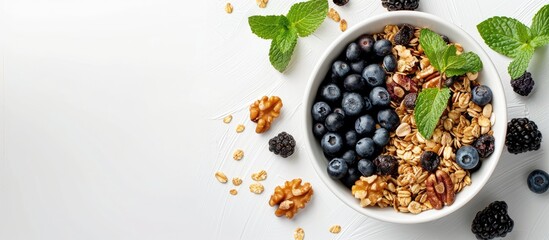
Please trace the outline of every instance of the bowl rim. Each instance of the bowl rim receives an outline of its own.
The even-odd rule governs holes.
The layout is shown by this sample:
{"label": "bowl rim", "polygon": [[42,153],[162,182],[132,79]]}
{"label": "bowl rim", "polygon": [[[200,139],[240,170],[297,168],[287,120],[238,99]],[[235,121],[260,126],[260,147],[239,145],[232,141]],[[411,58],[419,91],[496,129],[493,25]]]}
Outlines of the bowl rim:
{"label": "bowl rim", "polygon": [[[356,211],[363,215],[387,222],[408,224],[412,224],[433,221],[448,215],[461,208],[477,195],[490,178],[500,159],[504,145],[504,140],[500,139],[496,144],[495,149],[500,149],[493,153],[489,158],[496,162],[490,166],[487,172],[488,176],[474,182],[481,187],[473,188],[471,193],[462,201],[456,202],[451,206],[447,206],[440,210],[439,214],[433,214],[421,216],[421,214],[415,215],[420,217],[416,217],[411,221],[407,218],[396,218],[384,216],[381,214],[372,214],[363,208],[356,201],[352,204],[337,193],[334,184],[340,184],[326,176],[325,169],[320,169],[320,164],[315,163],[316,161],[311,144],[317,143],[310,130],[310,116],[309,99],[314,98],[314,93],[312,88],[324,62],[329,60],[328,58],[337,47],[350,40],[345,40],[351,35],[356,34],[355,31],[359,30],[370,24],[386,19],[393,21],[406,22],[398,19],[410,18],[420,20],[432,21],[444,27],[452,28],[452,30],[463,34],[463,37],[469,45],[475,46],[475,53],[482,57],[483,65],[483,71],[490,67],[490,76],[494,75],[497,79],[493,80],[498,89],[497,93],[502,95],[498,98],[504,100],[497,103],[504,112],[497,115],[497,121],[507,123],[507,108],[505,99],[505,92],[498,72],[489,56],[479,43],[464,30],[458,26],[437,16],[423,12],[411,11],[398,11],[396,12],[388,12],[369,17],[359,22],[335,39],[324,51],[317,61],[312,71],[308,80],[303,98],[304,106],[302,113],[303,125],[304,133],[307,143],[305,148],[314,170],[325,186],[342,202]],[[505,136],[506,132],[505,126],[500,135]],[[387,22],[385,25],[394,23]]]}

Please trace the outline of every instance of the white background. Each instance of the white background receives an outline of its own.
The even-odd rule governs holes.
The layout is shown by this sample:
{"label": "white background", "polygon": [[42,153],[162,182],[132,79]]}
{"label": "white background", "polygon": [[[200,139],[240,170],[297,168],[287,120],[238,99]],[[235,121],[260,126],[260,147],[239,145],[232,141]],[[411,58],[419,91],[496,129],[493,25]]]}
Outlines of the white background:
{"label": "white background", "polygon": [[[317,59],[332,40],[341,34],[336,23],[327,19],[312,36],[300,39],[290,67],[283,75],[270,66],[267,55],[270,42],[252,35],[246,19],[251,15],[284,14],[295,1],[271,0],[266,9],[259,9],[253,0],[233,0],[234,12],[229,15],[224,12],[225,1],[149,0],[5,0],[1,6],[1,32],[0,127],[0,239],[292,239],[294,228],[303,227],[307,239],[474,239],[469,227],[475,213],[494,200],[505,200],[516,226],[506,239],[549,239],[546,233],[549,226],[549,194],[535,195],[526,186],[526,175],[535,168],[549,170],[546,151],[549,141],[544,141],[541,150],[517,155],[505,153],[490,180],[475,199],[448,217],[426,224],[404,225],[384,223],[358,214],[339,201],[320,181],[311,167],[300,132],[302,99],[308,78]],[[527,116],[536,122],[544,135],[549,136],[547,117],[549,84],[549,47],[538,49],[529,68],[536,81],[536,90],[528,97],[520,97],[512,91],[506,69],[510,60],[490,50],[482,42],[475,26],[489,16],[502,15],[516,18],[529,25],[533,14],[549,1],[454,0],[450,1],[422,0],[420,10],[442,17],[464,29],[483,45],[496,65],[504,84],[510,118]],[[274,208],[268,207],[268,199],[275,186],[297,176],[312,183],[315,193],[309,205],[292,220],[274,217]],[[269,132],[259,135],[254,132],[255,124],[248,120],[248,105],[262,95],[279,95],[284,101],[283,113]],[[377,0],[351,0],[346,7],[335,7],[351,27],[357,22],[386,11]],[[292,132],[299,145],[296,153],[287,160],[268,152],[267,140],[280,131]],[[268,172],[264,194],[256,195],[249,192],[250,174],[262,169]],[[221,184],[213,177],[216,170],[245,180],[236,196],[229,195],[230,184]],[[244,149],[245,157],[239,162],[232,160],[232,152],[238,148]],[[327,229],[334,224],[342,225],[342,233],[335,235]],[[235,116],[230,124],[222,124],[222,118],[228,114]],[[235,133],[236,124],[247,126],[242,134]]]}

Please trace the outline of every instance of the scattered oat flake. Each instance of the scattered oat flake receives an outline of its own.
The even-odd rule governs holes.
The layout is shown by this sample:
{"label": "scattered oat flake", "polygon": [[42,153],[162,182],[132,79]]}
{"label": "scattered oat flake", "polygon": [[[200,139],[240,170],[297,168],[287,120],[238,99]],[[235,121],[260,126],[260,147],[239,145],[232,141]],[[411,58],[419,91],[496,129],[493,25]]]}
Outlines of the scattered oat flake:
{"label": "scattered oat flake", "polygon": [[340,24],[340,29],[342,32],[346,31],[347,27],[347,21],[345,19],[341,19]]}
{"label": "scattered oat flake", "polygon": [[249,188],[251,192],[257,194],[261,194],[264,190],[264,186],[260,183],[256,182],[251,184],[250,184]]}
{"label": "scattered oat flake", "polygon": [[232,180],[232,182],[234,186],[238,186],[242,184],[242,179],[238,178],[239,177],[234,177]]}
{"label": "scattered oat flake", "polygon": [[237,160],[241,160],[244,156],[244,154],[243,150],[239,149],[237,149],[233,154],[233,159],[239,161]]}
{"label": "scattered oat flake", "polygon": [[329,18],[336,22],[340,22],[341,19],[339,14],[334,8],[330,8],[330,9],[327,15],[328,15]]}
{"label": "scattered oat flake", "polygon": [[[228,2],[225,7],[225,11],[229,14],[231,14],[233,12],[233,8],[232,4]],[[230,120],[229,121],[230,123]]]}
{"label": "scattered oat flake", "polygon": [[243,124],[239,124],[238,126],[237,124],[236,131],[238,133],[240,133],[244,131],[245,130],[245,126]]}
{"label": "scattered oat flake", "polygon": [[267,4],[269,0],[256,0],[257,5],[261,8],[266,8]]}
{"label": "scattered oat flake", "polygon": [[233,117],[231,116],[233,115],[230,115],[226,116],[223,120],[223,122],[227,124],[231,122]]}
{"label": "scattered oat flake", "polygon": [[301,228],[297,228],[294,233],[294,239],[297,240],[303,240],[305,235],[304,230]]}
{"label": "scattered oat flake", "polygon": [[228,192],[232,195],[237,195],[238,193],[239,192],[235,189],[232,189]]}
{"label": "scattered oat flake", "polygon": [[340,232],[341,230],[341,226],[339,225],[334,225],[330,227],[329,230],[332,233],[336,234]]}
{"label": "scattered oat flake", "polygon": [[256,173],[253,173],[251,177],[252,177],[253,180],[258,181],[262,181],[266,179],[267,177],[267,172],[264,170],[262,170]]}
{"label": "scattered oat flake", "polygon": [[228,179],[226,175],[222,172],[219,171],[215,173],[215,176],[218,181],[222,183],[227,183]]}

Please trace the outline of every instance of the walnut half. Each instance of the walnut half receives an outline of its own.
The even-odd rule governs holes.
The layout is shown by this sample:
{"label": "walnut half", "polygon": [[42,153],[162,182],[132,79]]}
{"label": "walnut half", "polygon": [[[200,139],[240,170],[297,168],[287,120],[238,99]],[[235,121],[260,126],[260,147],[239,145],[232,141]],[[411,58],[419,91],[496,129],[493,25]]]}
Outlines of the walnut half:
{"label": "walnut half", "polygon": [[283,215],[290,219],[297,213],[299,209],[304,208],[306,204],[312,198],[313,190],[311,184],[307,182],[302,185],[301,182],[303,181],[299,178],[290,181],[286,181],[284,186],[277,186],[274,193],[270,196],[269,205],[272,206],[279,205],[277,210],[275,211],[275,215],[279,217]]}
{"label": "walnut half", "polygon": [[270,128],[271,124],[280,114],[281,109],[283,105],[281,99],[277,96],[272,96],[268,97],[264,96],[259,100],[255,101],[250,107],[250,117],[251,121],[257,123],[256,129],[256,133],[262,133],[266,131]]}

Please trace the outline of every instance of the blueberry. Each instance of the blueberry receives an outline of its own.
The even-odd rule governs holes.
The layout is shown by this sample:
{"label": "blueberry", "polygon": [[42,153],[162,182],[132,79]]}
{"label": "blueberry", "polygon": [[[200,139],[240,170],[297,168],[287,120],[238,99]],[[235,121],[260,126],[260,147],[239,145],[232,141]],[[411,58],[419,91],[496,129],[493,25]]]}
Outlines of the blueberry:
{"label": "blueberry", "polygon": [[312,110],[312,116],[315,121],[319,122],[323,122],[326,118],[331,112],[331,108],[330,107],[327,103],[323,102],[316,102],[313,106],[311,112]]}
{"label": "blueberry", "polygon": [[372,161],[367,159],[361,159],[358,161],[357,168],[358,170],[362,175],[363,176],[367,177],[373,175],[376,171],[376,167]]}
{"label": "blueberry", "polygon": [[472,98],[471,100],[476,104],[480,106],[483,106],[491,102],[492,98],[492,93],[489,87],[488,87],[484,85],[478,85],[480,86],[475,86],[472,90]]}
{"label": "blueberry", "polygon": [[346,53],[346,59],[352,62],[358,61],[360,59],[362,51],[358,44],[354,42],[352,42],[347,46]]}
{"label": "blueberry", "polygon": [[376,41],[374,44],[373,49],[376,55],[382,57],[391,54],[392,50],[392,44],[389,40],[385,39],[383,39]]}
{"label": "blueberry", "polygon": [[457,76],[455,76],[447,78],[444,82],[444,85],[447,87],[452,87],[454,83],[458,78]]}
{"label": "blueberry", "polygon": [[345,78],[343,84],[344,88],[349,91],[353,92],[357,92],[363,90],[365,87],[365,83],[363,79],[360,74],[358,74],[354,73],[356,74],[351,74],[346,77]]}
{"label": "blueberry", "polygon": [[336,108],[332,111],[335,113],[338,113],[344,116],[343,117],[347,116],[346,115],[343,109],[341,108]]}
{"label": "blueberry", "polygon": [[373,107],[373,106],[368,96],[364,96],[364,104],[363,111],[370,111]]}
{"label": "blueberry", "polygon": [[356,162],[356,152],[353,150],[347,150],[346,153],[345,151],[341,157],[341,159],[342,159],[346,162],[348,166],[353,166]]}
{"label": "blueberry", "polygon": [[369,115],[364,115],[356,119],[355,124],[355,129],[359,136],[370,136],[374,133],[375,129],[375,125],[376,123],[373,117]]}
{"label": "blueberry", "polygon": [[327,85],[322,87],[320,91],[320,97],[327,102],[333,103],[335,102],[339,102],[341,98],[342,94],[340,88],[335,84],[329,84]]}
{"label": "blueberry", "polygon": [[371,53],[373,49],[374,44],[374,40],[372,36],[366,34],[361,36],[357,39],[357,43],[364,53]]}
{"label": "blueberry", "polygon": [[380,128],[376,129],[372,139],[377,146],[381,148],[387,145],[390,139],[390,135],[388,130],[384,128]]}
{"label": "blueberry", "polygon": [[359,61],[355,62],[354,62],[350,64],[353,72],[361,74],[364,69],[366,65],[366,62],[362,60]]}
{"label": "blueberry", "polygon": [[329,176],[334,179],[340,179],[345,176],[348,170],[348,167],[344,160],[340,158],[333,158],[328,164],[327,171]]}
{"label": "blueberry", "polygon": [[384,87],[381,87],[377,86],[379,87],[375,87],[370,91],[369,98],[373,106],[376,107],[388,107],[390,104],[391,99],[389,93]]}
{"label": "blueberry", "polygon": [[361,174],[356,167],[354,167],[348,166],[348,170],[346,175],[340,180],[347,188],[351,189],[355,182],[360,179]]}
{"label": "blueberry", "polygon": [[343,147],[343,141],[342,137],[338,134],[337,133],[333,133],[327,132],[322,138],[321,142],[321,146],[324,152],[325,153],[329,155],[334,155],[341,151]]}
{"label": "blueberry", "polygon": [[380,126],[386,129],[391,132],[395,130],[398,126],[400,121],[398,116],[396,112],[392,109],[385,109],[379,111],[377,117],[378,122]]}
{"label": "blueberry", "polygon": [[364,106],[364,100],[362,96],[360,94],[356,93],[348,93],[343,96],[342,105],[342,107],[346,115],[351,116],[356,116],[360,114],[363,110]]}
{"label": "blueberry", "polygon": [[331,113],[326,117],[325,121],[325,125],[328,130],[328,131],[335,132],[336,132],[341,129],[344,125],[344,116],[341,114],[337,113],[333,112],[335,113]]}
{"label": "blueberry", "polygon": [[351,70],[350,66],[346,63],[342,61],[335,61],[332,66],[332,72],[334,73],[336,78],[342,78],[346,76],[350,71]]}
{"label": "blueberry", "polygon": [[549,174],[546,172],[542,170],[536,169],[529,174],[527,179],[527,183],[528,187],[532,192],[540,194],[546,192],[549,188]]}
{"label": "blueberry", "polygon": [[361,157],[365,158],[369,158],[373,156],[375,151],[375,145],[374,141],[370,138],[366,137],[361,139],[357,142],[356,147],[355,149],[357,154]]}
{"label": "blueberry", "polygon": [[388,72],[393,72],[396,70],[397,66],[397,61],[395,57],[391,54],[386,56],[383,59],[383,68]]}
{"label": "blueberry", "polygon": [[474,147],[467,145],[465,145],[458,149],[456,153],[456,161],[458,165],[464,169],[472,169],[476,167],[480,160],[479,161],[479,156],[477,151]]}
{"label": "blueberry", "polygon": [[380,65],[376,64],[371,64],[366,67],[362,73],[362,76],[365,80],[367,85],[373,88],[373,87],[380,86],[385,83],[385,78],[386,74],[385,72]]}
{"label": "blueberry", "polygon": [[321,139],[324,135],[325,134],[327,133],[327,129],[325,127],[323,123],[315,123],[313,127],[313,134],[317,139]]}
{"label": "blueberry", "polygon": [[423,169],[430,172],[436,172],[437,169],[440,163],[440,158],[437,154],[437,153],[430,151],[424,151],[420,156],[420,162]]}
{"label": "blueberry", "polygon": [[355,147],[358,140],[358,135],[356,131],[354,130],[350,130],[346,132],[344,138],[345,136],[345,142],[346,146],[351,147],[349,148],[353,148]]}

